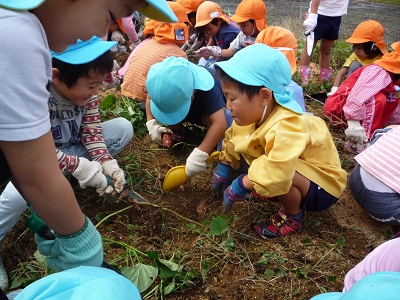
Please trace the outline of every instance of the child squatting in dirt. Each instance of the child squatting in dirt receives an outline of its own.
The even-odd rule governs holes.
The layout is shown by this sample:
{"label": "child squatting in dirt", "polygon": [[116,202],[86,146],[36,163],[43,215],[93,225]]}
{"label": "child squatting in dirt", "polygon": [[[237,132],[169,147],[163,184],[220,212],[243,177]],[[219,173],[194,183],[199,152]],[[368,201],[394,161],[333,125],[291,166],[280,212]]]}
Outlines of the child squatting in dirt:
{"label": "child squatting in dirt", "polygon": [[[225,213],[229,212],[234,203],[241,200],[254,190],[261,196],[270,197],[277,196],[282,206],[278,213],[269,220],[254,224],[253,228],[262,239],[289,235],[302,230],[305,217],[304,210],[317,211],[325,210],[336,202],[346,186],[347,174],[341,167],[338,153],[331,135],[323,119],[306,114],[294,99],[293,92],[285,90],[291,79],[291,68],[284,54],[263,44],[258,43],[244,48],[228,61],[216,63],[216,76],[220,79],[223,91],[227,100],[227,107],[234,121],[226,132],[220,156],[220,162],[211,177],[212,191],[225,190],[223,204]],[[242,158],[249,166],[247,174],[242,174],[230,183],[231,170],[240,168]]]}

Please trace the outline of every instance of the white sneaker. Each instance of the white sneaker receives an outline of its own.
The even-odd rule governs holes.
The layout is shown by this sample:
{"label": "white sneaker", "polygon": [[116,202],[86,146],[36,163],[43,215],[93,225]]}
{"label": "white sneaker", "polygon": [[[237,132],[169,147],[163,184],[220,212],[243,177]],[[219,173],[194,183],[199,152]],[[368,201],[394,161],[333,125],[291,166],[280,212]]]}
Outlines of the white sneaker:
{"label": "white sneaker", "polygon": [[3,292],[5,292],[8,290],[9,286],[9,284],[8,275],[3,263],[2,258],[0,253],[0,287]]}

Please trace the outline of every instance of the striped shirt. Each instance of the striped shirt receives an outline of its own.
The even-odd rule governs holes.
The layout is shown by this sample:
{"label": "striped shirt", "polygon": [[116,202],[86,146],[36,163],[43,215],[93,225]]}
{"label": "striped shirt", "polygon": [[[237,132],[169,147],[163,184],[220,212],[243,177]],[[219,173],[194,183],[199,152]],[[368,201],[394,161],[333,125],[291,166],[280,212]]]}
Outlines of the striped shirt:
{"label": "striped shirt", "polygon": [[398,193],[400,193],[400,126],[398,126],[384,134],[378,141],[355,157],[356,161],[367,171],[382,182],[393,189]]}

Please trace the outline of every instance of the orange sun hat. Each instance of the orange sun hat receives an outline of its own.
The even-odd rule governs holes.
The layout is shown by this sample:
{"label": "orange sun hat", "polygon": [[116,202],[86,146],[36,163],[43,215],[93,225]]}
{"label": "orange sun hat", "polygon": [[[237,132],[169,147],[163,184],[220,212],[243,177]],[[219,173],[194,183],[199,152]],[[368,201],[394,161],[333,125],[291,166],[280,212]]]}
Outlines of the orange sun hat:
{"label": "orange sun hat", "polygon": [[386,44],[383,40],[384,31],[384,27],[378,22],[374,20],[368,20],[359,24],[354,31],[351,37],[346,40],[346,42],[354,44],[360,44],[368,42],[374,42],[383,54],[388,53],[386,46]]}
{"label": "orange sun hat", "polygon": [[185,10],[182,5],[176,2],[170,1],[166,1],[174,13],[179,22],[175,23],[162,22],[151,20],[147,23],[143,31],[143,35],[146,37],[149,35],[154,35],[154,39],[163,44],[168,43],[173,43],[181,46],[187,41],[189,34],[187,25],[184,23],[189,21],[188,20]]}
{"label": "orange sun hat", "polygon": [[231,18],[232,21],[239,23],[247,21],[251,19],[255,20],[256,24],[258,30],[261,31],[267,27],[266,16],[266,7],[265,3],[261,0],[243,0],[238,6],[235,14]]}
{"label": "orange sun hat", "polygon": [[181,4],[184,8],[186,12],[186,14],[193,13],[191,12],[196,12],[198,8],[204,1],[205,0],[176,0],[176,2]]}
{"label": "orange sun hat", "polygon": [[227,23],[230,24],[230,20],[222,11],[221,7],[217,3],[210,1],[205,1],[198,7],[196,17],[196,23],[195,27],[201,27],[206,25],[216,18],[220,18],[221,19]]}
{"label": "orange sun hat", "polygon": [[400,42],[397,42],[391,45],[394,50],[393,51],[382,56],[382,58],[374,62],[376,64],[380,66],[386,70],[387,71],[396,74],[400,74]]}
{"label": "orange sun hat", "polygon": [[286,57],[291,67],[292,75],[296,72],[297,62],[297,52],[298,46],[296,38],[292,32],[282,27],[276,26],[269,26],[260,32],[256,38],[255,43],[262,43],[267,45],[273,48],[281,51]]}

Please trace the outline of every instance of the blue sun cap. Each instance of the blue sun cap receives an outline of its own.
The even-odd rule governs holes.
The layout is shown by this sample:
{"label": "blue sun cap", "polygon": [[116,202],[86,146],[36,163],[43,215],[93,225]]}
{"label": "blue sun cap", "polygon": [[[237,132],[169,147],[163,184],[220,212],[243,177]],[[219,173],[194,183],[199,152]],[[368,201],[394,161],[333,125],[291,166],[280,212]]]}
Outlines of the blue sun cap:
{"label": "blue sun cap", "polygon": [[4,7],[8,9],[17,10],[29,10],[37,7],[41,5],[45,0],[0,0],[0,7]]}
{"label": "blue sun cap", "polygon": [[188,114],[191,104],[191,100],[193,93],[196,89],[207,91],[213,88],[214,84],[214,78],[207,69],[190,62],[184,58],[171,56],[158,63],[151,66],[147,75],[146,86],[150,101],[150,106],[151,112],[157,121],[167,125],[172,125],[177,124],[183,120]]}
{"label": "blue sun cap", "polygon": [[31,300],[36,299],[51,300],[60,299],[67,300],[78,299],[93,300],[102,299],[106,300],[125,299],[140,300],[141,296],[136,286],[128,279],[112,270],[99,267],[82,266],[49,275],[32,283],[23,289],[15,298],[15,300]]}
{"label": "blue sun cap", "polygon": [[174,22],[172,23],[178,22],[178,20],[176,16],[168,4],[167,1],[163,0],[146,0],[147,4],[144,8],[140,9],[138,9],[139,12],[149,18],[157,21],[166,22]]}
{"label": "blue sun cap", "polygon": [[285,89],[291,82],[291,67],[285,55],[280,51],[261,43],[257,43],[244,48],[237,52],[233,57],[228,60],[216,63],[226,74],[235,80],[249,86],[263,86],[269,89],[273,92],[276,102],[282,106],[297,113],[302,114],[303,110],[299,104],[295,100],[294,93]]}
{"label": "blue sun cap", "polygon": [[395,300],[399,299],[400,291],[400,272],[384,271],[386,272],[379,272],[373,273],[363,278],[358,281],[345,293],[333,292],[321,294],[313,297],[311,300],[363,300],[368,299],[391,300]]}
{"label": "blue sun cap", "polygon": [[68,46],[66,50],[62,52],[55,52],[50,50],[52,57],[67,63],[72,64],[84,64],[90,62],[94,60],[109,50],[118,43],[114,41],[110,42],[104,41],[100,38],[96,36],[87,41],[83,41],[78,39],[76,44]]}

